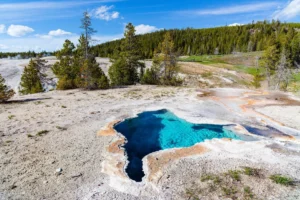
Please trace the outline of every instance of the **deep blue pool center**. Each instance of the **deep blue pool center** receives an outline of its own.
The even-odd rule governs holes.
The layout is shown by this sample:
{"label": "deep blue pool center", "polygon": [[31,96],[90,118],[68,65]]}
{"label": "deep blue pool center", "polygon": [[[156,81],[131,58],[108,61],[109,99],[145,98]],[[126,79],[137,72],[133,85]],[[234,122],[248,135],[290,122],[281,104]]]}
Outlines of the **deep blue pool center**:
{"label": "deep blue pool center", "polygon": [[198,143],[208,139],[221,138],[242,139],[238,135],[229,130],[226,129],[226,126],[219,125],[199,124],[194,124],[179,118],[168,110],[157,110],[159,111],[144,112],[138,115],[137,117],[128,119],[114,126],[115,130],[122,134],[127,138],[127,142],[123,147],[125,148],[128,158],[129,163],[126,169],[126,172],[131,179],[136,181],[141,182],[144,175],[142,163],[142,159],[149,154],[161,150],[176,148],[190,147]]}

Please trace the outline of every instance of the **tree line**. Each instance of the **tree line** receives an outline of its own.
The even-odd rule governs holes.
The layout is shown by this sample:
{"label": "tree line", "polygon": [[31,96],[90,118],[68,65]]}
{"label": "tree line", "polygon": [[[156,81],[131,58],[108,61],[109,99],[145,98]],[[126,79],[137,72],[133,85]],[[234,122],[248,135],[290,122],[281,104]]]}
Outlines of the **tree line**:
{"label": "tree line", "polygon": [[37,53],[34,51],[29,51],[27,52],[0,52],[0,59],[3,58],[12,58],[23,59],[34,58],[38,56],[40,57],[45,56],[49,56],[53,55],[53,52],[42,51],[42,52]]}
{"label": "tree line", "polygon": [[[174,50],[180,55],[199,55],[226,54],[230,54],[233,52],[240,52],[263,51],[267,49],[275,36],[278,37],[284,37],[292,30],[300,32],[300,23],[283,23],[273,20],[272,22],[266,21],[259,22],[241,26],[212,28],[204,29],[194,29],[190,28],[184,29],[163,30],[156,32],[137,36],[137,40],[140,45],[140,49],[143,59],[148,59],[152,58],[158,45],[163,41],[164,36],[168,31],[171,35],[174,42]],[[92,49],[93,54],[100,57],[110,57],[114,55],[114,53],[121,50],[121,45],[124,39],[120,39],[95,46]]]}

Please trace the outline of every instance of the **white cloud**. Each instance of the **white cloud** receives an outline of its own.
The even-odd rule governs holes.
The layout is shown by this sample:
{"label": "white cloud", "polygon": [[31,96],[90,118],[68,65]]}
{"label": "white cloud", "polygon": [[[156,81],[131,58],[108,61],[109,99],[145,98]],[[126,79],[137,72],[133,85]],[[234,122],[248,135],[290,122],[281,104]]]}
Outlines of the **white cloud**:
{"label": "white cloud", "polygon": [[7,32],[6,31],[6,26],[4,24],[0,24],[0,34],[3,33]]}
{"label": "white cloud", "polygon": [[94,1],[96,0],[76,1],[72,1],[68,0],[70,1],[60,1],[59,3],[56,1],[36,1],[17,3],[12,3],[0,4],[0,11],[17,11],[21,10],[22,11],[46,9],[56,9],[69,8],[87,5],[102,3],[109,2],[116,2],[120,0],[100,0]]}
{"label": "white cloud", "polygon": [[8,0],[0,0],[0,16],[1,22],[5,21],[7,23],[19,23],[27,21],[41,21],[47,19],[55,19],[77,17],[78,15],[78,9],[83,10],[90,6],[97,6],[101,3],[115,2],[122,1],[120,0],[61,0],[60,1],[54,0],[42,0],[44,1],[36,0],[31,0],[19,2],[12,2],[12,3]]}
{"label": "white cloud", "polygon": [[68,32],[61,29],[56,29],[58,30],[53,30],[48,33],[49,36],[57,36],[70,35],[73,33],[69,32]]}
{"label": "white cloud", "polygon": [[243,26],[245,24],[235,23],[231,23],[233,24],[229,24],[228,26]]}
{"label": "white cloud", "polygon": [[157,27],[148,25],[140,24],[142,25],[139,25],[135,27],[136,31],[136,34],[144,34],[152,32],[159,30]]}
{"label": "white cloud", "polygon": [[27,26],[19,25],[11,25],[8,27],[7,34],[14,37],[20,37],[26,35],[26,34],[34,32],[34,29],[31,28]]}
{"label": "white cloud", "polygon": [[113,12],[112,17],[111,15],[112,19],[116,19],[119,18],[119,12]]}
{"label": "white cloud", "polygon": [[35,36],[43,39],[50,39],[54,37],[59,37],[63,36],[72,35],[72,33],[70,32],[65,31],[61,29],[59,29],[55,30],[49,31],[49,33],[45,35],[40,34],[36,34]]}
{"label": "white cloud", "polygon": [[[75,45],[78,44],[79,35],[75,35],[73,34],[68,36],[67,35],[59,37],[55,37],[47,38],[47,40],[46,41],[44,37],[37,37],[31,36],[23,38],[8,38],[2,41],[1,39],[1,46],[6,48],[2,51],[9,52],[20,52],[32,50],[37,51],[42,51],[44,50],[49,51],[53,51],[61,49],[63,44],[66,39],[68,39],[74,43]],[[95,45],[99,43],[102,43],[113,40],[116,38],[121,38],[123,34],[119,34],[117,35],[94,35],[96,36],[92,38],[96,40],[92,45]]]}
{"label": "white cloud", "polygon": [[286,20],[287,19],[291,19],[297,16],[300,16],[300,0],[292,0],[282,9],[278,11],[277,11],[273,14],[273,18],[276,19]]}
{"label": "white cloud", "polygon": [[276,2],[262,2],[264,3],[247,4],[234,6],[228,7],[224,7],[212,9],[197,10],[189,11],[182,11],[178,12],[182,14],[203,15],[228,15],[233,14],[248,13],[252,12],[263,11],[271,9],[278,6],[279,4]]}
{"label": "white cloud", "polygon": [[99,19],[108,21],[119,18],[120,13],[115,11],[109,12],[115,7],[113,6],[102,6],[92,11],[92,16],[94,16],[94,17]]}

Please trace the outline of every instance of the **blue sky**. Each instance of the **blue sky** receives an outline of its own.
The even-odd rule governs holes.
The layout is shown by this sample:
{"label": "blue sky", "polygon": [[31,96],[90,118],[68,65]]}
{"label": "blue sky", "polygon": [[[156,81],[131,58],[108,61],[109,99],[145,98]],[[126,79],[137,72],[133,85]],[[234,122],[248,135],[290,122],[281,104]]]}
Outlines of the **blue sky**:
{"label": "blue sky", "polygon": [[24,51],[33,50],[37,51],[46,50],[51,51],[59,49],[66,38],[71,39],[75,44],[81,32],[79,27],[82,14],[86,9],[92,17],[93,26],[98,32],[94,35],[95,43],[99,43],[123,37],[125,23],[132,22],[136,27],[138,35],[162,29],[183,28],[189,27],[198,28],[216,27],[218,26],[244,24],[252,22],[252,21],[277,19],[289,22],[300,22],[300,0],[255,1],[247,0],[212,0],[208,1],[192,0],[174,0],[170,1],[154,0],[145,0],[141,1],[135,0],[47,0],[43,1],[25,0],[1,0],[0,5],[0,51]]}

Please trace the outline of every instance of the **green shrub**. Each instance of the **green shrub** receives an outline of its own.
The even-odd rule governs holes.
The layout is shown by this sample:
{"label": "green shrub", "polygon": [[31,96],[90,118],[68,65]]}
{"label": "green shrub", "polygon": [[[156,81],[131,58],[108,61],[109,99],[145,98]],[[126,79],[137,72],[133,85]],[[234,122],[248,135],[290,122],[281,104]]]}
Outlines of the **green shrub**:
{"label": "green shrub", "polygon": [[257,74],[255,74],[254,77],[252,84],[256,89],[257,89],[261,87],[261,82],[262,80],[261,75]]}
{"label": "green shrub", "polygon": [[41,130],[43,131],[39,131],[36,135],[38,136],[42,136],[47,134],[48,133],[50,132],[47,130]]}
{"label": "green shrub", "polygon": [[109,74],[110,80],[112,85],[116,86],[127,85],[131,85],[135,84],[138,80],[138,76],[137,71],[135,66],[138,64],[131,66],[127,63],[126,59],[121,57],[115,61],[109,69]]}
{"label": "green shrub", "polygon": [[67,129],[68,128],[57,126],[56,127],[56,128],[62,131],[66,131]]}
{"label": "green shrub", "polygon": [[177,77],[173,76],[175,77],[170,78],[172,79],[168,79],[162,78],[161,82],[163,84],[161,85],[172,86],[178,86],[182,85],[183,81],[181,78]]}
{"label": "green shrub", "polygon": [[6,85],[5,86],[5,81],[3,77],[2,77],[0,73],[0,103],[3,102],[4,102],[10,99],[15,93],[15,92]]}
{"label": "green shrub", "polygon": [[30,60],[30,62],[28,66],[24,68],[24,70],[21,78],[20,89],[20,93],[24,95],[29,94],[39,93],[44,91],[42,86],[41,81],[39,76],[40,72],[38,67],[36,63],[32,60]]}
{"label": "green shrub", "polygon": [[205,182],[209,180],[213,180],[214,179],[214,175],[208,174],[201,176],[201,182]]}
{"label": "green shrub", "polygon": [[254,195],[251,188],[249,186],[245,186],[247,187],[244,187],[244,198],[247,199],[253,199],[254,197]]}
{"label": "green shrub", "polygon": [[237,193],[237,192],[236,188],[230,187],[223,187],[222,190],[225,195],[231,197],[235,194]]}
{"label": "green shrub", "polygon": [[260,174],[259,169],[247,167],[244,167],[244,174],[250,176],[256,176],[256,177],[260,176]]}
{"label": "green shrub", "polygon": [[231,177],[231,178],[237,181],[240,181],[241,179],[240,175],[240,171],[236,170],[231,170],[229,171],[225,174]]}
{"label": "green shrub", "polygon": [[81,86],[86,89],[90,90],[99,89],[108,89],[109,87],[109,83],[108,79],[102,70],[99,66],[99,64],[97,63],[95,58],[91,58],[86,60],[85,60],[82,67],[81,68]]}
{"label": "green shrub", "polygon": [[15,116],[16,115],[11,115],[7,117],[9,118],[8,119],[10,120],[14,118]]}
{"label": "green shrub", "polygon": [[156,73],[154,69],[150,68],[152,69],[146,69],[146,73],[145,71],[143,78],[142,76],[142,84],[157,85],[160,83],[159,80],[158,74]]}
{"label": "green shrub", "polygon": [[293,185],[293,180],[290,178],[280,175],[277,174],[275,175],[270,176],[270,179],[274,182],[278,184],[285,185],[285,186],[289,186]]}
{"label": "green shrub", "polygon": [[62,77],[61,77],[58,82],[57,85],[57,89],[60,90],[66,90],[73,89],[77,88],[77,84],[76,84],[74,79],[68,79],[68,77],[66,76]]}

